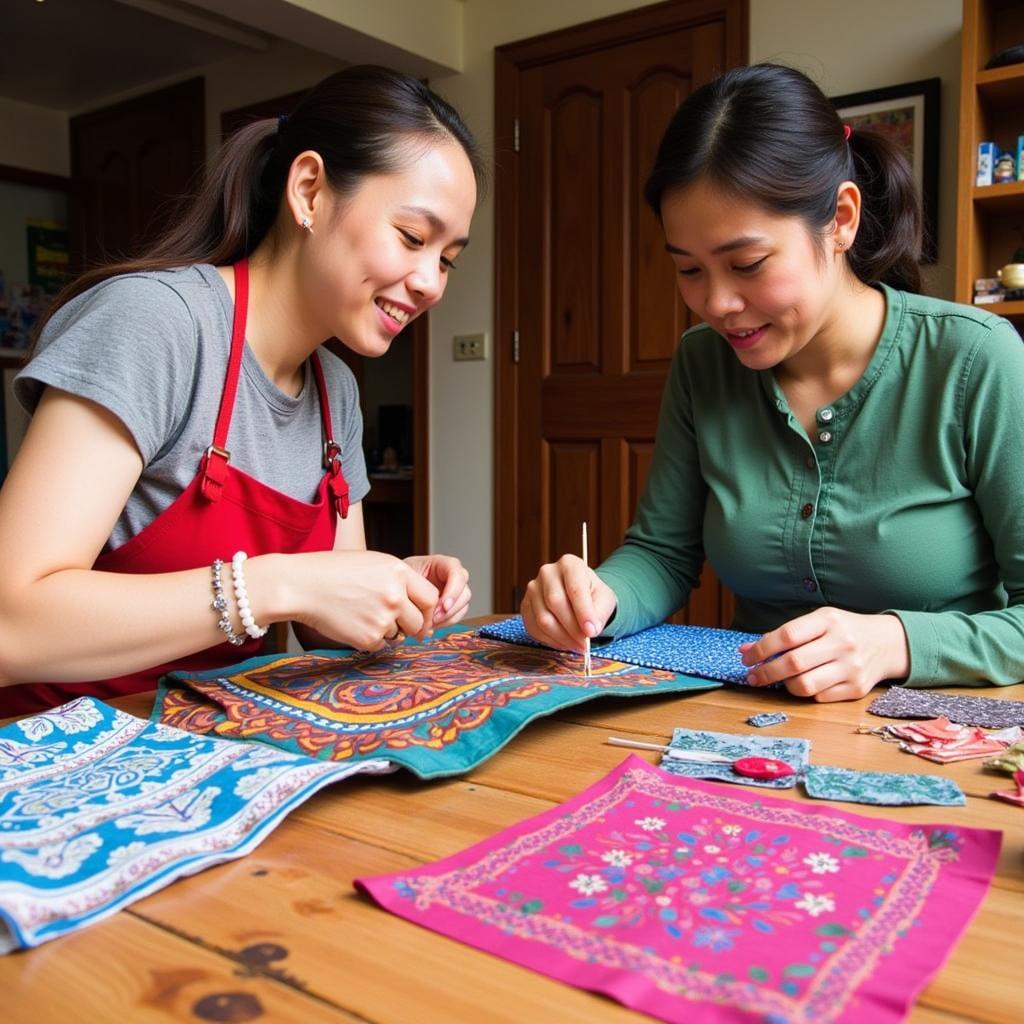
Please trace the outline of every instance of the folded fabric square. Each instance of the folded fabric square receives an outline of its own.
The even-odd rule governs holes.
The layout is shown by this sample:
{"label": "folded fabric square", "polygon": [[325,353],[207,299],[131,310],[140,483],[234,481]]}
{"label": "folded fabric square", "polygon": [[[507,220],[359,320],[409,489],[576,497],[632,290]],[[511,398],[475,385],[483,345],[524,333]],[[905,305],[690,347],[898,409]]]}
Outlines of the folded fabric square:
{"label": "folded fabric square", "polygon": [[803,738],[765,737],[748,734],[734,734],[676,728],[669,745],[681,749],[720,754],[734,761],[750,757],[766,758],[786,762],[795,770],[795,774],[780,778],[757,779],[739,774],[727,763],[705,763],[677,760],[666,755],[661,762],[661,767],[673,775],[716,780],[770,788],[792,788],[809,760],[810,742]]}
{"label": "folded fabric square", "polygon": [[932,721],[903,724],[889,724],[883,727],[883,734],[900,741],[900,749],[938,763],[946,763],[989,756],[1005,750],[1009,742],[1009,738],[1000,738],[993,734],[986,734],[981,728],[954,724],[943,716]]}
{"label": "folded fabric square", "polygon": [[897,1024],[942,964],[980,904],[994,872],[1002,835],[998,831],[886,820],[672,776],[634,756],[580,795],[442,861],[378,877],[357,879],[355,884],[383,907],[400,917],[563,982],[602,994],[671,1024],[794,1024]]}
{"label": "folded fabric square", "polygon": [[0,953],[33,946],[91,924],[182,877],[245,854],[255,848],[291,810],[322,787],[357,772],[392,770],[388,762],[379,760],[347,765],[325,763],[263,746],[199,737],[120,712],[93,698],[84,697],[50,711],[0,727]]}
{"label": "folded fabric square", "polygon": [[474,631],[456,628],[426,643],[410,643],[373,654],[323,652],[251,659],[233,668],[195,674],[174,673],[162,679],[153,715],[161,721],[196,732],[257,741],[323,759],[352,762],[384,756],[426,779],[462,773],[486,760],[533,719],[602,695],[633,696],[715,688],[717,683],[595,657],[590,678],[581,675],[580,658],[555,651],[514,646],[477,636]]}
{"label": "folded fabric square", "polygon": [[955,723],[999,729],[1017,725],[1024,726],[1024,701],[955,694],[951,695],[927,690],[893,686],[869,705],[868,712],[882,717],[903,718],[931,718],[944,717]]}
{"label": "folded fabric square", "polygon": [[922,805],[961,806],[967,803],[964,794],[956,781],[939,776],[920,774],[861,771],[838,767],[809,764],[803,777],[804,790],[813,798],[887,806]]}
{"label": "folded fabric square", "polygon": [[[750,668],[742,663],[738,649],[740,644],[760,640],[760,635],[716,628],[664,624],[603,644],[592,643],[592,653],[596,656],[616,659],[627,663],[744,685]],[[519,615],[481,628],[478,633],[484,637],[532,647],[543,647],[527,631]]]}

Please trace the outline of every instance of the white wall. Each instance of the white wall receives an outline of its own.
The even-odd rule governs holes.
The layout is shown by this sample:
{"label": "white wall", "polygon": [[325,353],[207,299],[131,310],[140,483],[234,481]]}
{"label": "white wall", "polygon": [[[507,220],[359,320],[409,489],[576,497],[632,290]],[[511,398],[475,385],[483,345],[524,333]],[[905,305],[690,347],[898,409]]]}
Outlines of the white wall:
{"label": "white wall", "polygon": [[[843,0],[751,0],[751,60],[773,59],[799,66],[818,81],[827,93],[840,94],[937,76],[943,79],[942,155],[939,222],[940,265],[933,277],[933,291],[951,296],[955,237],[955,148],[959,78],[960,0],[862,0],[852,5]],[[433,548],[458,554],[472,572],[473,615],[492,612],[493,508],[493,355],[484,363],[452,363],[451,335],[486,330],[493,346],[493,196],[482,202],[473,225],[472,243],[451,280],[444,303],[432,313],[431,519]],[[493,150],[493,47],[644,5],[626,0],[517,0],[465,0],[463,73],[431,82],[462,112],[489,155]]]}
{"label": "white wall", "polygon": [[810,75],[828,95],[840,95],[936,77],[942,78],[940,148],[938,231],[939,262],[925,270],[929,292],[952,299],[954,286],[956,195],[956,157],[960,72],[961,0],[902,0],[896,5],[890,0],[859,0],[855,5],[835,0],[810,5],[806,0],[751,0],[751,61],[774,61],[794,66]]}
{"label": "white wall", "polygon": [[0,97],[0,164],[67,177],[70,172],[70,153],[66,113],[10,100]]}

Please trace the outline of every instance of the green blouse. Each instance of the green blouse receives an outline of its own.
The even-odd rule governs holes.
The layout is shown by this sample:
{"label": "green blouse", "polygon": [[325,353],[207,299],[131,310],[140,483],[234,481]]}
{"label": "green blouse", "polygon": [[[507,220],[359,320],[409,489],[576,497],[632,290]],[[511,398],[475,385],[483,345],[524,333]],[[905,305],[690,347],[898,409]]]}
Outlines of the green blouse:
{"label": "green blouse", "polygon": [[891,611],[901,618],[910,644],[910,686],[1010,684],[1024,680],[1024,344],[1010,323],[978,309],[884,288],[887,310],[882,337],[861,379],[844,396],[817,410],[817,428],[810,438],[793,415],[772,371],[743,368],[725,341],[704,324],[686,332],[674,358],[665,391],[650,476],[624,543],[597,571],[619,600],[607,633],[624,636],[659,622],[683,604],[697,582],[705,553],[719,578],[736,594],[735,628],[763,633],[820,605],[866,613]]}

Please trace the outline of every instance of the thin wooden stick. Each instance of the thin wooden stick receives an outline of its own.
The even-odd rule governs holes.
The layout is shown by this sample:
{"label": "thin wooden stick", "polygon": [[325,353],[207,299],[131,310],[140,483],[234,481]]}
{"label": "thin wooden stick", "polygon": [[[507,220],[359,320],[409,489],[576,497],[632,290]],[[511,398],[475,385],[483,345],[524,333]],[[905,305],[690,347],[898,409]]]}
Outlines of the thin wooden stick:
{"label": "thin wooden stick", "polygon": [[[586,678],[590,678],[592,669],[591,656],[591,641],[589,636],[585,636],[584,647],[584,674]],[[588,530],[587,521],[582,522],[582,557],[585,568],[588,567]]]}

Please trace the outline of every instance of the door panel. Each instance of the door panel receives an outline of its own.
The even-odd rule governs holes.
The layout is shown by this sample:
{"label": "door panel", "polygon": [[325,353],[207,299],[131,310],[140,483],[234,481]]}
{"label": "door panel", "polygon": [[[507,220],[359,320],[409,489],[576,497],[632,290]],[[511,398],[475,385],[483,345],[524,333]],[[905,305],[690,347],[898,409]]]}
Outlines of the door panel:
{"label": "door panel", "polygon": [[[496,483],[496,606],[505,611],[542,563],[579,549],[581,520],[590,522],[594,561],[621,544],[649,469],[662,390],[678,337],[689,324],[659,224],[642,199],[641,189],[670,116],[690,91],[745,58],[746,4],[741,0],[679,0],[498,50],[498,118],[507,108],[518,121],[518,151],[498,160],[498,399],[496,463],[509,478]],[[731,601],[709,570],[685,614],[690,622],[726,625]],[[506,336],[518,331],[518,362],[505,366]]]}

